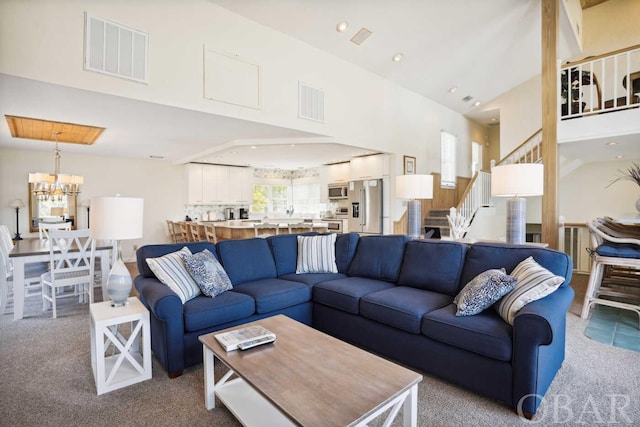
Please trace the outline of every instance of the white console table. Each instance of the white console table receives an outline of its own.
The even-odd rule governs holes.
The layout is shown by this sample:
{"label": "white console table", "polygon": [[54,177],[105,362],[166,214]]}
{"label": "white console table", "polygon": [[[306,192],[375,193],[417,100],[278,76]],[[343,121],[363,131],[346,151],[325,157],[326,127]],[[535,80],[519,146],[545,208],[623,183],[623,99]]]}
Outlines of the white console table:
{"label": "white console table", "polygon": [[[110,301],[90,304],[91,334],[91,349],[92,367],[98,395],[150,379],[152,375],[149,312],[136,297],[129,297],[127,305],[120,307],[112,307]],[[110,345],[114,346],[113,354],[107,355]],[[126,323],[130,323],[130,329],[123,327]],[[130,332],[128,337],[123,334]]]}

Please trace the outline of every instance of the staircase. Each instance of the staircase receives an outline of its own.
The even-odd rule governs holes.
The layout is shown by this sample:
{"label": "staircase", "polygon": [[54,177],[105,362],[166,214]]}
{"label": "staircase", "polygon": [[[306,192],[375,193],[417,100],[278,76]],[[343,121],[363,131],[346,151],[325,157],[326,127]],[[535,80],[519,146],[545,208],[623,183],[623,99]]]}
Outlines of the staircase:
{"label": "staircase", "polygon": [[449,209],[432,209],[428,211],[428,215],[424,220],[424,226],[432,228],[439,228],[442,237],[446,237],[450,235],[449,224],[448,225],[447,215],[449,215]]}

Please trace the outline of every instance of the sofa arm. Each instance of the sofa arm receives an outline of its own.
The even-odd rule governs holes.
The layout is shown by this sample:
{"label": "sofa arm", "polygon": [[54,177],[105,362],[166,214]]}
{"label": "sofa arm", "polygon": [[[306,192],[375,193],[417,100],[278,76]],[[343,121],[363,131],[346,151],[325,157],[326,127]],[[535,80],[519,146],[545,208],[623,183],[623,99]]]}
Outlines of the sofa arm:
{"label": "sofa arm", "polygon": [[540,402],[564,360],[565,350],[566,315],[574,296],[574,290],[568,286],[563,286],[550,295],[527,305],[515,315],[513,327],[513,354],[512,358],[513,380],[513,403],[519,413],[531,415],[535,414]]}
{"label": "sofa arm", "polygon": [[181,300],[170,288],[154,278],[146,278],[138,275],[135,279],[135,285],[140,295],[140,299],[150,312],[151,334],[151,343],[154,354],[171,377],[179,376],[184,368],[184,329],[183,306]]}

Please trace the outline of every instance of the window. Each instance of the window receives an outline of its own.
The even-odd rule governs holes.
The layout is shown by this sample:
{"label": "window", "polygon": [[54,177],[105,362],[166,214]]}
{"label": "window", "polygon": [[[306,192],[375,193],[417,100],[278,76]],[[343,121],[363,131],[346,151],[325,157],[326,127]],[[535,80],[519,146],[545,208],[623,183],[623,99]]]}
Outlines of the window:
{"label": "window", "polygon": [[254,186],[253,197],[253,202],[251,206],[251,212],[274,213],[280,213],[285,214],[289,204],[288,200],[289,186],[285,185],[255,184]]}
{"label": "window", "polygon": [[476,173],[482,169],[482,147],[480,143],[476,142],[472,142],[472,161],[471,170],[472,178]]}
{"label": "window", "polygon": [[456,149],[457,141],[454,135],[444,131],[441,131],[441,188],[456,188]]}

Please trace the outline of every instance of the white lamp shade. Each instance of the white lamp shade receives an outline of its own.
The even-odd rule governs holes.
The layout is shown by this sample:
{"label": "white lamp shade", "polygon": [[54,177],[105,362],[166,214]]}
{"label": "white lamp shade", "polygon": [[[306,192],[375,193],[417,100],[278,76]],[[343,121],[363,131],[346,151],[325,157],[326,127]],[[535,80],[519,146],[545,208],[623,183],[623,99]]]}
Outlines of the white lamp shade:
{"label": "white lamp shade", "polygon": [[15,208],[24,208],[25,206],[24,202],[20,199],[15,199],[15,200],[11,202],[10,207]]}
{"label": "white lamp shade", "polygon": [[500,196],[511,197],[518,196],[522,197],[527,196],[538,196],[543,194],[544,183],[543,179],[544,173],[544,168],[542,164],[526,163],[514,164],[495,166],[491,171],[491,192],[492,196]]}
{"label": "white lamp shade", "polygon": [[95,239],[116,240],[136,239],[143,237],[143,198],[111,197],[98,197],[91,199],[90,208],[90,236]]}
{"label": "white lamp shade", "polygon": [[420,175],[414,174],[412,175],[400,175],[396,177],[396,197],[403,199],[433,199],[433,175]]}

